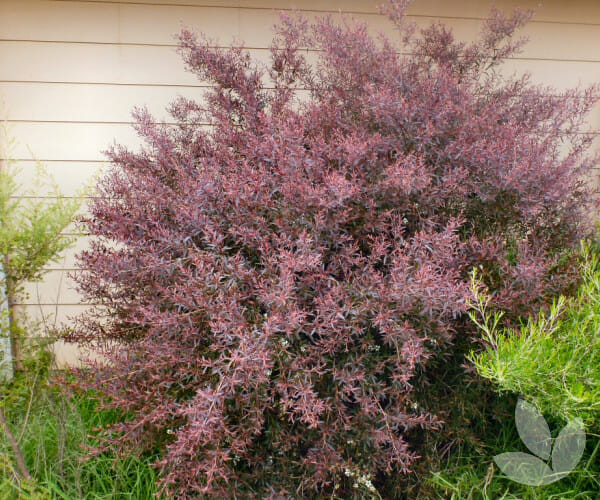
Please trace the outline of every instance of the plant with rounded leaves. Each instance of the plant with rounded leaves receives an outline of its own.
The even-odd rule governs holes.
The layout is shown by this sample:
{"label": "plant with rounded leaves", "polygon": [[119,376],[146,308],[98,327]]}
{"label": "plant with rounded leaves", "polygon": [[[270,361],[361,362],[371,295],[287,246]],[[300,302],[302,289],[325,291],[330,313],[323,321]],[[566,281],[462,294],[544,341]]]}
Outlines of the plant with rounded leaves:
{"label": "plant with rounded leaves", "polygon": [[[198,496],[233,498],[353,496],[354,487],[378,490],[383,497],[398,497],[398,473],[407,473],[417,457],[420,433],[437,427],[441,420],[416,401],[414,389],[435,376],[430,360],[455,352],[454,340],[473,334],[465,315],[471,267],[478,266],[497,307],[513,318],[538,306],[573,281],[568,264],[573,246],[587,230],[584,214],[588,191],[579,176],[589,167],[590,136],[577,134],[596,96],[596,89],[559,94],[530,84],[528,78],[501,78],[495,70],[503,58],[516,52],[522,43],[510,38],[529,16],[518,12],[509,19],[494,11],[474,44],[459,44],[445,26],[434,25],[418,33],[404,22],[405,2],[391,2],[386,12],[401,30],[410,55],[401,55],[392,40],[371,38],[365,25],[283,16],[276,30],[269,68],[261,69],[243,48],[218,49],[184,29],[178,46],[188,69],[212,84],[203,104],[180,98],[169,109],[177,125],[158,124],[145,110],[136,110],[136,127],[146,144],[138,153],[116,145],[108,154],[114,167],[101,181],[86,224],[96,241],[80,257],[79,290],[98,306],[79,320],[78,340],[96,347],[108,360],[80,382],[106,395],[105,406],[123,409],[131,418],[110,429],[110,442],[127,450],[137,447],[161,452],[162,484],[179,498]],[[318,61],[311,65],[302,49],[310,48]]]}

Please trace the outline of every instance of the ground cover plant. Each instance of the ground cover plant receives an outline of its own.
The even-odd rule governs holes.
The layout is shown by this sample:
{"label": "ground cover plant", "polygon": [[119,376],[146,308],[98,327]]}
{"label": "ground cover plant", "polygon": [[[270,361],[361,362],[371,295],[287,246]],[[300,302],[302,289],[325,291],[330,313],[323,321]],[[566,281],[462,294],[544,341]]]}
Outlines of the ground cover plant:
{"label": "ground cover plant", "polygon": [[96,307],[80,319],[70,338],[97,350],[107,362],[91,362],[76,384],[99,395],[103,409],[116,409],[129,417],[106,428],[107,446],[123,455],[133,452],[156,456],[162,494],[185,498],[360,498],[403,498],[404,476],[442,445],[452,445],[451,419],[464,375],[464,357],[478,333],[466,316],[471,269],[476,267],[491,296],[490,307],[503,312],[508,324],[548,303],[556,293],[570,289],[578,276],[573,264],[579,239],[589,233],[586,211],[592,198],[582,178],[594,160],[587,156],[592,137],[581,133],[587,111],[597,100],[596,88],[562,92],[531,84],[527,76],[501,77],[501,60],[518,52],[523,42],[513,36],[530,16],[519,11],[508,18],[493,10],[477,41],[463,45],[440,23],[418,32],[405,19],[405,2],[390,2],[385,11],[399,31],[396,40],[370,37],[365,25],[283,15],[276,29],[269,66],[262,69],[243,48],[222,49],[184,29],[179,36],[179,49],[187,68],[212,86],[199,101],[176,99],[169,110],[176,125],[158,124],[143,108],[135,111],[136,128],[146,145],[136,152],[117,145],[107,153],[113,166],[100,183],[84,224],[96,240],[79,256],[78,290]]}

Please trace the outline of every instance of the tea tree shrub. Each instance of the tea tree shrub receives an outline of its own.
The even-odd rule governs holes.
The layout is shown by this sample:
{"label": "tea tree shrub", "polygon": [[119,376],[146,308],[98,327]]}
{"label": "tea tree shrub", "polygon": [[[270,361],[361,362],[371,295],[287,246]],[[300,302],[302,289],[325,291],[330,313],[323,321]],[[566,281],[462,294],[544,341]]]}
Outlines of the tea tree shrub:
{"label": "tea tree shrub", "polygon": [[[437,375],[429,361],[451,355],[475,329],[465,320],[471,267],[476,266],[493,294],[493,306],[511,318],[533,310],[573,283],[571,250],[588,230],[584,215],[589,192],[579,178],[589,167],[590,135],[580,134],[585,114],[597,99],[595,89],[560,92],[530,84],[528,77],[501,78],[497,70],[503,58],[514,54],[523,43],[512,38],[529,16],[518,12],[508,18],[494,11],[474,44],[460,44],[442,24],[417,32],[404,22],[404,3],[392,1],[387,10],[408,50],[398,52],[396,41],[369,36],[365,25],[283,16],[276,29],[269,67],[261,68],[243,48],[222,49],[184,29],[179,36],[179,50],[188,69],[211,86],[200,102],[178,99],[169,107],[175,125],[158,124],[143,108],[135,111],[136,128],[146,145],[136,152],[117,145],[107,153],[114,168],[101,180],[86,223],[96,242],[80,256],[79,290],[98,307],[80,319],[76,338],[99,351],[109,361],[81,377],[82,386],[105,394],[104,404],[132,416],[107,430],[110,445],[125,451],[141,448],[162,454],[158,466],[165,491],[179,497],[227,498],[398,497],[399,481],[416,461],[423,432],[439,428],[441,418],[413,396]],[[309,64],[305,48],[318,60]],[[297,90],[309,95],[299,101]]]}

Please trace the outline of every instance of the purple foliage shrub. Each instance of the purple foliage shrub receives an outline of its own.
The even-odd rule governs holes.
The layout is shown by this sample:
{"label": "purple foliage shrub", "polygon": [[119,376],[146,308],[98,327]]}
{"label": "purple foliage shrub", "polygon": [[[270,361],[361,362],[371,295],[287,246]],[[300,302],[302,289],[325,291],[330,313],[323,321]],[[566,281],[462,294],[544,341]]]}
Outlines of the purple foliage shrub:
{"label": "purple foliage shrub", "polygon": [[[461,43],[440,23],[418,32],[406,22],[403,2],[392,2],[385,12],[400,30],[397,41],[369,36],[365,25],[283,15],[276,31],[268,67],[261,69],[243,48],[217,49],[185,29],[179,36],[179,50],[188,69],[211,84],[202,101],[176,100],[169,109],[176,125],[159,124],[144,110],[136,110],[136,128],[146,145],[137,152],[116,145],[108,154],[113,167],[100,182],[85,223],[95,242],[79,256],[78,288],[96,306],[79,320],[75,337],[108,359],[82,375],[80,384],[103,394],[105,407],[120,409],[129,417],[106,432],[110,444],[125,453],[136,448],[156,453],[164,491],[180,498],[350,497],[361,492],[393,497],[393,479],[409,471],[417,458],[419,433],[438,428],[441,419],[414,402],[414,384],[429,377],[428,360],[452,352],[457,338],[474,335],[464,321],[470,270],[477,266],[498,307],[514,318],[535,309],[573,282],[569,266],[576,243],[590,229],[585,218],[591,196],[582,177],[590,166],[590,135],[580,134],[586,113],[596,100],[596,89],[561,92],[531,84],[528,77],[501,77],[498,68],[503,59],[516,53],[523,43],[512,36],[530,17],[520,11],[507,18],[494,10],[476,43]],[[310,64],[305,47],[317,61]]]}

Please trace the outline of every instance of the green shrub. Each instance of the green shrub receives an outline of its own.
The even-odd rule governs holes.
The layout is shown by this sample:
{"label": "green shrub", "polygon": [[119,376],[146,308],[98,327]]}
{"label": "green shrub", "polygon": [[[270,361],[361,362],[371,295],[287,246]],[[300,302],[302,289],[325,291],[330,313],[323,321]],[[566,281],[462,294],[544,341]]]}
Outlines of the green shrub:
{"label": "green shrub", "polygon": [[[47,345],[53,341],[49,334],[43,340],[28,341],[33,332],[24,328],[25,324],[17,321],[14,304],[24,295],[25,283],[41,280],[47,270],[47,264],[58,260],[62,252],[73,242],[73,238],[65,235],[65,230],[71,223],[80,205],[80,200],[63,197],[55,184],[39,163],[37,175],[25,187],[17,182],[17,170],[11,158],[11,149],[14,144],[5,122],[0,124],[0,148],[2,159],[0,163],[0,381],[7,385],[0,388],[0,423],[5,440],[10,444],[11,453],[2,456],[3,479],[0,483],[0,494],[2,498],[45,498],[45,493],[37,487],[24,460],[20,444],[24,429],[18,438],[13,432],[5,416],[10,407],[11,382],[15,366],[22,371],[40,374],[39,367],[48,367],[51,357]],[[14,457],[14,465],[9,461],[10,456]],[[33,386],[30,393],[33,399]]]}
{"label": "green shrub", "polygon": [[[116,422],[121,416],[114,412],[98,411],[96,398],[89,394],[70,396],[60,386],[50,382],[54,360],[49,347],[53,340],[48,331],[40,332],[40,326],[14,313],[13,305],[24,292],[24,283],[43,279],[48,263],[59,259],[62,253],[74,240],[65,233],[80,206],[79,199],[63,197],[50,177],[39,164],[38,173],[25,188],[16,181],[18,172],[13,161],[6,159],[0,166],[0,300],[9,302],[10,322],[6,317],[6,310],[2,315],[0,326],[5,356],[0,365],[2,383],[0,387],[0,414],[7,419],[0,434],[0,498],[18,500],[73,499],[148,499],[156,496],[154,471],[139,457],[132,456],[118,460],[110,452],[102,453],[85,460],[88,446],[98,447],[100,443],[92,435],[94,428]],[[12,140],[8,139],[0,147],[3,157],[10,158]],[[14,342],[18,343],[18,370],[13,374]],[[5,124],[0,123],[0,135],[8,137]],[[21,456],[26,466],[18,466]],[[16,445],[10,443],[9,437],[14,437]]]}
{"label": "green shrub", "polygon": [[[582,245],[581,284],[573,297],[559,296],[550,307],[513,329],[502,326],[502,313],[491,312],[489,295],[475,273],[472,280],[473,296],[471,318],[479,327],[486,347],[479,353],[471,352],[469,357],[477,372],[495,393],[481,392],[487,385],[481,382],[465,389],[463,400],[475,394],[487,401],[485,412],[475,415],[466,408],[463,413],[472,418],[472,431],[477,440],[457,448],[430,471],[421,488],[419,498],[534,500],[597,499],[600,491],[600,463],[597,459],[600,449],[597,433],[600,415],[600,259],[598,251],[587,245]],[[493,463],[494,456],[507,452],[527,451],[515,426],[514,410],[518,395],[522,395],[545,415],[555,438],[566,422],[578,417],[586,424],[588,437],[583,457],[573,472],[555,483],[539,487],[522,485],[504,476]]]}
{"label": "green shrub", "polygon": [[36,174],[25,187],[17,181],[19,171],[11,157],[11,151],[16,141],[11,137],[6,122],[0,124],[0,150],[3,158],[0,162],[0,297],[2,320],[0,324],[0,337],[2,341],[0,369],[0,379],[11,380],[13,369],[13,358],[18,358],[22,337],[27,336],[16,320],[13,306],[24,293],[24,285],[28,282],[40,281],[47,272],[48,264],[59,260],[63,251],[74,242],[74,238],[64,233],[72,222],[82,203],[78,198],[69,198],[62,195],[52,178],[38,161]]}
{"label": "green shrub", "polygon": [[600,423],[600,279],[599,256],[591,251],[589,246],[583,245],[582,283],[576,296],[571,298],[559,295],[548,311],[541,311],[537,317],[531,318],[518,330],[499,328],[501,313],[489,314],[488,309],[489,296],[482,290],[479,282],[474,281],[473,289],[475,297],[471,317],[479,327],[487,344],[483,352],[469,356],[480,375],[494,383],[499,390],[522,394],[543,413],[567,420],[580,417],[589,429],[598,427]]}

